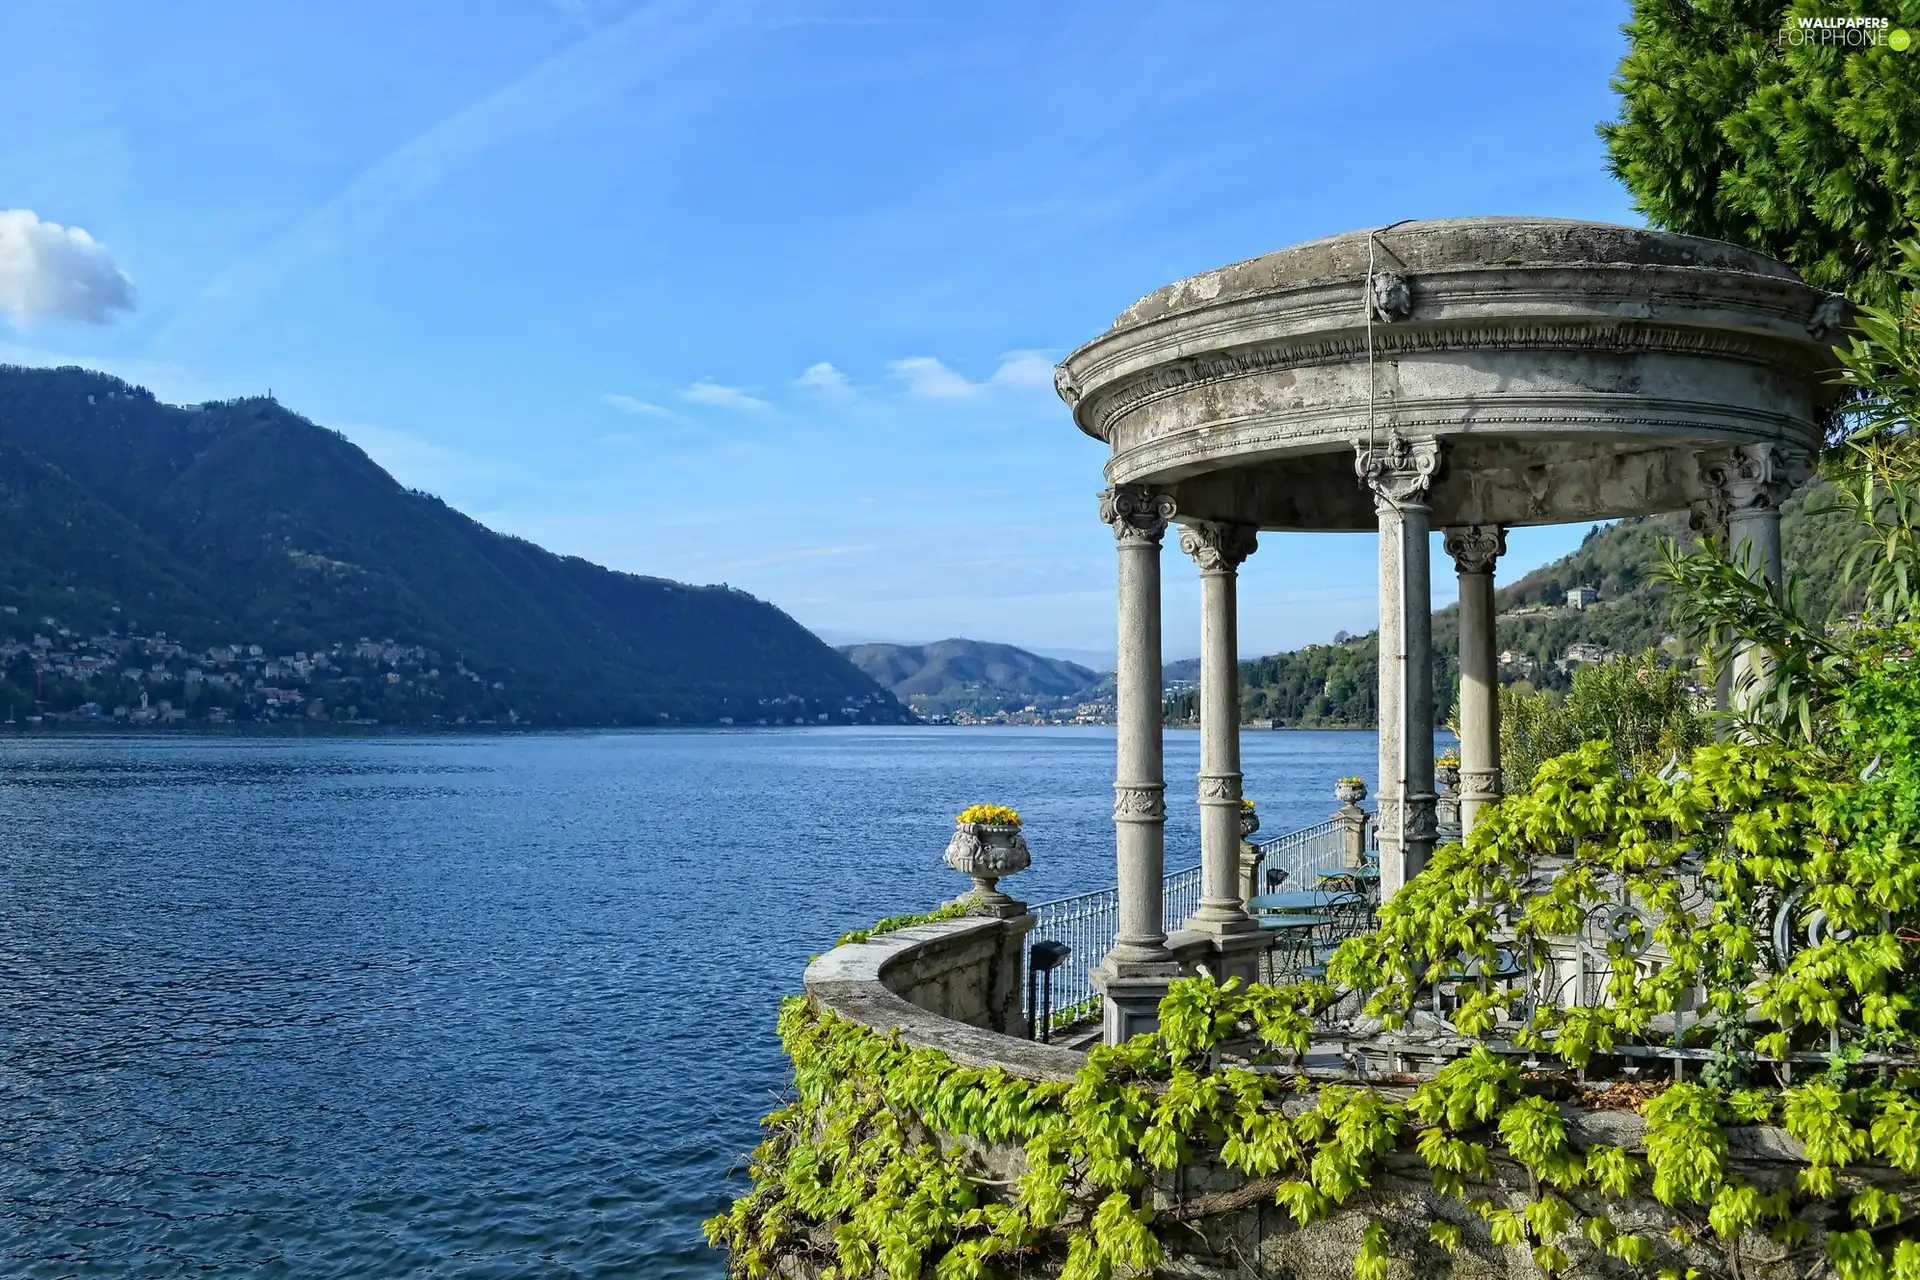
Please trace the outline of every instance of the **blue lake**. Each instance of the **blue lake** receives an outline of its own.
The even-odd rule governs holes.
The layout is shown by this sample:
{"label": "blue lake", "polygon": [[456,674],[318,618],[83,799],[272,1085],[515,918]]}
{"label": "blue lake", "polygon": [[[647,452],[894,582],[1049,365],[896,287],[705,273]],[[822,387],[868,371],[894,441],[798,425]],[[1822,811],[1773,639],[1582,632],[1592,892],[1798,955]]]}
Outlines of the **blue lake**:
{"label": "blue lake", "polygon": [[[954,812],[975,800],[1014,804],[1024,815],[1035,867],[1002,886],[1030,902],[1111,884],[1111,730],[911,728],[380,739],[80,737],[0,740],[0,1275],[158,1276],[256,1271],[284,1276],[721,1276],[698,1226],[736,1191],[740,1160],[785,1082],[773,1015],[813,954],[846,929],[952,897],[968,884],[939,863]],[[1270,835],[1330,814],[1334,778],[1375,772],[1372,733],[1247,733],[1244,769]],[[1197,861],[1194,733],[1168,733],[1170,865]]]}

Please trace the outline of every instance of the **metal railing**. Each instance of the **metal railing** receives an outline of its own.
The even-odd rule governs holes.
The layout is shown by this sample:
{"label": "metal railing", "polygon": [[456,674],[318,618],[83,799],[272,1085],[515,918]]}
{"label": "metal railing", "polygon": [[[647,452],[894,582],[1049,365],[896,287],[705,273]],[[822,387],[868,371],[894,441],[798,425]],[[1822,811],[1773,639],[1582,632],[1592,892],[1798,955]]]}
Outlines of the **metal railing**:
{"label": "metal railing", "polygon": [[[1091,972],[1111,950],[1117,933],[1118,890],[1111,887],[1030,906],[1037,923],[1028,942],[1053,941],[1071,948],[1071,957],[1044,977],[1051,985],[1051,1027],[1068,1027],[1097,1016],[1102,998],[1091,982]],[[1291,887],[1314,888],[1322,873],[1346,867],[1346,833],[1342,823],[1330,820],[1259,843],[1263,868],[1284,867]],[[1201,891],[1201,866],[1196,864],[1167,872],[1163,879],[1163,930],[1177,931],[1198,907]]]}
{"label": "metal railing", "polygon": [[1282,868],[1287,872],[1285,883],[1289,889],[1316,889],[1322,874],[1346,869],[1346,826],[1340,821],[1330,820],[1255,844],[1262,854],[1259,879],[1263,889],[1269,873]]}

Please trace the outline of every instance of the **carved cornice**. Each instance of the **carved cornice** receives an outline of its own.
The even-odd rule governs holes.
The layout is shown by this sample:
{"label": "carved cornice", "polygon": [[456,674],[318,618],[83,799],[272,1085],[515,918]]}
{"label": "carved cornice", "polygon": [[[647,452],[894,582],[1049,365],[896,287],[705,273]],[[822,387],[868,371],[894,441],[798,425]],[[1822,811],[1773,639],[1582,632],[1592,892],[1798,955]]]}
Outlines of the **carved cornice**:
{"label": "carved cornice", "polygon": [[1168,523],[1176,513],[1176,505],[1171,495],[1141,485],[1121,484],[1100,492],[1100,518],[1111,526],[1119,543],[1150,543],[1156,547],[1161,543]]}
{"label": "carved cornice", "polygon": [[1440,441],[1430,438],[1411,439],[1394,432],[1378,445],[1356,440],[1356,473],[1363,484],[1374,492],[1377,506],[1405,507],[1421,505],[1439,468],[1441,458]]}
{"label": "carved cornice", "polygon": [[1239,773],[1226,774],[1203,774],[1199,776],[1198,798],[1201,803],[1227,803],[1238,805],[1242,797],[1243,775]]}
{"label": "carved cornice", "polygon": [[1711,520],[1717,517],[1723,530],[1728,519],[1744,511],[1776,509],[1811,472],[1811,458],[1803,451],[1769,444],[1751,444],[1700,455],[1700,474],[1713,509],[1702,518]]}
{"label": "carved cornice", "polygon": [[1142,821],[1165,821],[1165,808],[1164,785],[1141,785],[1115,784],[1115,820]]}
{"label": "carved cornice", "polygon": [[[1770,367],[1806,362],[1806,351],[1783,341],[1749,334],[1614,321],[1583,323],[1533,323],[1375,328],[1373,339],[1374,357],[1379,361],[1438,351],[1503,350],[1551,350],[1673,354],[1738,360]],[[1368,348],[1365,331],[1346,330],[1334,336],[1315,337],[1178,358],[1117,381],[1096,391],[1087,426],[1110,443],[1116,421],[1147,402],[1196,387],[1272,372],[1365,360]]]}
{"label": "carved cornice", "polygon": [[1253,526],[1214,522],[1202,522],[1183,526],[1180,533],[1180,544],[1183,551],[1194,559],[1203,574],[1232,573],[1257,549],[1257,531]]}
{"label": "carved cornice", "polygon": [[1458,574],[1491,574],[1499,557],[1504,554],[1506,549],[1504,528],[1497,525],[1473,525],[1447,528],[1444,533],[1443,544],[1445,551],[1453,558]]}

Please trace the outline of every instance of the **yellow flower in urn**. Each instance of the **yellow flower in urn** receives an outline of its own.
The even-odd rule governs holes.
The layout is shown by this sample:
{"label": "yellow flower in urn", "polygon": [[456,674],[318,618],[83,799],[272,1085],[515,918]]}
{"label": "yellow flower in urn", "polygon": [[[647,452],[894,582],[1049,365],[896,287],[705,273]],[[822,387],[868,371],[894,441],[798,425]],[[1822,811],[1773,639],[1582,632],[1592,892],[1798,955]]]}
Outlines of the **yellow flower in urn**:
{"label": "yellow flower in urn", "polygon": [[962,825],[976,825],[1000,827],[1019,827],[1022,821],[1018,812],[1007,806],[987,804],[973,804],[957,815],[956,822]]}

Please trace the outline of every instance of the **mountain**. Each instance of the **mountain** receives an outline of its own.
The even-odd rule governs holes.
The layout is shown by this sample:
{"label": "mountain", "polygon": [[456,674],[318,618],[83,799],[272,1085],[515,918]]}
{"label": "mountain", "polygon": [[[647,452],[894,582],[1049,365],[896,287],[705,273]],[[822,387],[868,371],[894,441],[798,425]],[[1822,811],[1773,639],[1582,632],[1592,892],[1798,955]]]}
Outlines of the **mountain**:
{"label": "mountain", "polygon": [[864,673],[922,714],[950,714],[958,710],[982,715],[1034,705],[1044,709],[1067,706],[1092,695],[1104,676],[1076,663],[1043,656],[1008,645],[962,639],[951,639],[923,645],[863,644],[840,646],[840,652]]}
{"label": "mountain", "polygon": [[405,489],[347,440],[264,397],[186,407],[163,405],[144,389],[89,370],[0,368],[0,633],[6,664],[0,702],[26,713],[37,686],[53,708],[167,703],[190,718],[305,718],[417,723],[499,720],[548,725],[639,725],[774,721],[898,721],[908,716],[897,700],[777,608],[737,590],[620,573],[489,530],[431,495]]}
{"label": "mountain", "polygon": [[[1690,550],[1694,541],[1684,514],[1675,513],[1594,526],[1575,552],[1531,572],[1496,593],[1496,636],[1499,650],[1517,659],[1502,666],[1502,680],[1564,690],[1571,681],[1570,649],[1584,645],[1615,654],[1635,654],[1654,647],[1675,661],[1690,661],[1694,655],[1670,627],[1665,585],[1654,578],[1663,539]],[[1373,727],[1377,713],[1377,632],[1329,645],[1314,645],[1241,663],[1242,715],[1302,727]],[[1834,512],[1838,496],[1825,482],[1815,482],[1782,506],[1782,559],[1801,609],[1816,617],[1832,617],[1858,605],[1841,588],[1841,570],[1856,534],[1850,514]],[[1433,614],[1435,711],[1442,722],[1451,713],[1458,680],[1458,608],[1450,606]],[[1567,604],[1568,592],[1578,586],[1597,589],[1598,599],[1577,610]],[[1452,567],[1437,560],[1435,575]],[[1170,713],[1181,718],[1186,708],[1175,705]]]}

